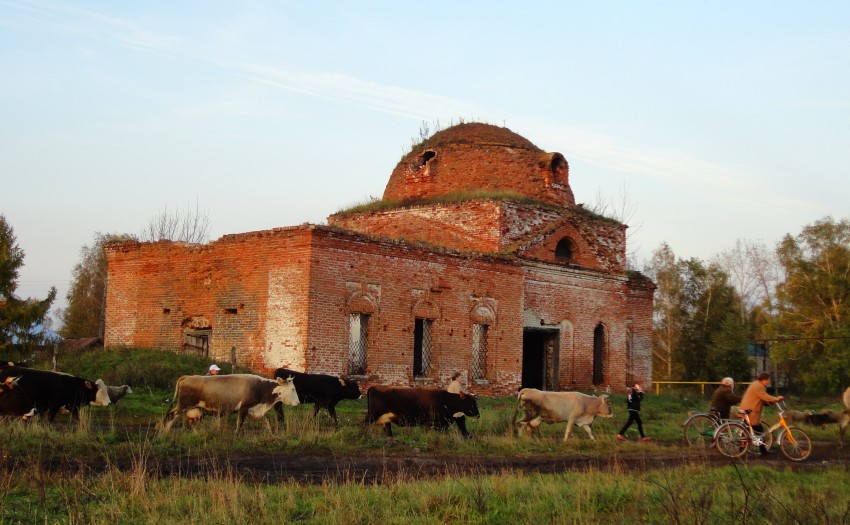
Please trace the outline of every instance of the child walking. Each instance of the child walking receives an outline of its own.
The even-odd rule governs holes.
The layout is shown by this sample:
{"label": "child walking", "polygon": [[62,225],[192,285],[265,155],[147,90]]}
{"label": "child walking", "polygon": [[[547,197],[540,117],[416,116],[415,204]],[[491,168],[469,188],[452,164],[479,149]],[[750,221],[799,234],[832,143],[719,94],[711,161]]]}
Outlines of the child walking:
{"label": "child walking", "polygon": [[647,441],[651,439],[645,436],[643,428],[642,421],[640,416],[641,404],[644,394],[642,389],[639,384],[635,383],[633,388],[629,389],[629,393],[627,399],[627,405],[629,414],[629,418],[617,435],[617,439],[621,441],[625,441],[624,435],[633,422],[636,423],[640,436],[640,441]]}

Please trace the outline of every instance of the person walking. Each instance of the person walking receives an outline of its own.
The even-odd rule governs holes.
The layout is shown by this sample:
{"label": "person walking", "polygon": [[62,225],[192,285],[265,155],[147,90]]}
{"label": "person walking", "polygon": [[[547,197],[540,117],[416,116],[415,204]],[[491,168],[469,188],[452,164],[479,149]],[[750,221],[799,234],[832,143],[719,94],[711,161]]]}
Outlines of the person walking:
{"label": "person walking", "polygon": [[636,423],[640,436],[640,441],[650,441],[649,437],[645,436],[641,418],[640,416],[641,402],[644,396],[644,392],[639,384],[635,383],[629,391],[627,398],[627,405],[629,416],[627,421],[616,436],[618,440],[625,441],[624,435],[632,423]]}
{"label": "person walking", "polygon": [[[749,386],[744,394],[740,407],[741,411],[750,410],[749,417],[753,430],[758,433],[763,434],[764,429],[761,423],[761,418],[764,405],[784,400],[784,396],[775,397],[768,394],[767,389],[770,383],[770,374],[766,372],[761,372]],[[765,445],[761,444],[759,449],[762,456],[767,456],[769,453]]]}
{"label": "person walking", "polygon": [[731,407],[741,402],[742,397],[737,395],[733,392],[734,386],[734,380],[728,376],[722,379],[721,383],[714,392],[711,398],[709,410],[717,413],[721,419],[729,419]]}

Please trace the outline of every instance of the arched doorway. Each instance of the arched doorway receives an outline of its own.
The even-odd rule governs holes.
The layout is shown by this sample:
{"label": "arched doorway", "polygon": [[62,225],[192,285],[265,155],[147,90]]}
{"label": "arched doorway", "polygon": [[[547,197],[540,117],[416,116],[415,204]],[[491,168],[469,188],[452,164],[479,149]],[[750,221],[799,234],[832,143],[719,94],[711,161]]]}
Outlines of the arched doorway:
{"label": "arched doorway", "polygon": [[601,322],[594,330],[593,351],[593,385],[602,385],[604,382],[604,359],[606,343],[605,328]]}

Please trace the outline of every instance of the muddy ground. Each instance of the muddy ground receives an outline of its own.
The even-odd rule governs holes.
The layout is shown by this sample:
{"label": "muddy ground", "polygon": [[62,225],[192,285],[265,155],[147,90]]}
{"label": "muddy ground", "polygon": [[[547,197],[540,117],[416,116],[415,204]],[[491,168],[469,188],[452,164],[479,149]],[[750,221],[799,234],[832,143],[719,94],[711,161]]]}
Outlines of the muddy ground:
{"label": "muddy ground", "polygon": [[[597,470],[629,473],[658,469],[684,464],[701,464],[709,468],[729,465],[733,462],[750,466],[760,465],[780,469],[815,469],[850,464],[850,447],[839,449],[836,443],[814,443],[813,452],[807,460],[793,463],[775,449],[766,459],[752,453],[739,460],[729,460],[713,450],[706,453],[682,447],[651,443],[641,444],[647,448],[613,453],[609,455],[573,455],[562,457],[501,457],[407,456],[403,457],[349,456],[344,457],[230,454],[203,458],[148,459],[143,462],[128,460],[107,464],[101,460],[88,463],[68,460],[41,465],[44,470],[54,472],[87,472],[91,474],[103,471],[111,465],[123,470],[143,469],[148,475],[166,477],[233,476],[249,482],[274,483],[291,481],[302,483],[345,482],[382,483],[438,477],[450,475],[491,474],[506,472],[544,473],[583,472]],[[15,461],[6,461],[5,468],[16,468]]]}

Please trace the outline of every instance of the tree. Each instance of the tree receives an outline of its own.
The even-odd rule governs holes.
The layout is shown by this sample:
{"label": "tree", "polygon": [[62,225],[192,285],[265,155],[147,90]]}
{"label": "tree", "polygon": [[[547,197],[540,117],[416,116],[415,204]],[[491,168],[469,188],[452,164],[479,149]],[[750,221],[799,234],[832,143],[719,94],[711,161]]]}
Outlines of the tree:
{"label": "tree", "polygon": [[739,298],[724,271],[716,264],[707,265],[698,259],[681,260],[676,258],[670,246],[664,242],[654,253],[647,271],[653,278],[657,286],[653,309],[653,362],[658,377],[666,379],[704,380],[721,378],[727,375],[744,376],[750,368],[746,349],[751,330],[748,323],[742,322],[738,316]]}
{"label": "tree", "polygon": [[686,315],[682,307],[682,296],[684,284],[681,277],[674,253],[668,244],[663,244],[653,252],[647,271],[649,275],[655,282],[657,287],[653,307],[653,368],[661,378],[670,379],[674,377],[675,352],[678,347],[681,333],[685,320]]}
{"label": "tree", "polygon": [[32,339],[33,328],[44,323],[50,307],[56,296],[56,288],[52,286],[46,299],[40,300],[32,298],[26,299],[20,299],[15,294],[20,267],[23,266],[24,252],[18,245],[13,229],[4,216],[0,214],[0,350],[7,348],[14,341],[28,341]]}
{"label": "tree", "polygon": [[739,306],[739,313],[742,324],[757,318],[762,319],[774,309],[776,287],[780,279],[780,266],[776,254],[767,248],[765,244],[761,242],[738,239],[734,248],[723,251],[714,258],[714,262],[720,266],[729,277],[731,283],[735,288],[741,299]]}
{"label": "tree", "polygon": [[683,309],[687,313],[675,359],[683,365],[682,380],[718,379],[725,376],[742,377],[747,376],[750,368],[747,352],[750,332],[748,325],[738,317],[740,299],[725,272],[716,264],[706,265],[697,258],[679,262],[685,285],[682,297]]}
{"label": "tree", "polygon": [[134,240],[134,236],[127,234],[102,234],[98,232],[94,236],[92,246],[84,245],[80,252],[80,260],[73,269],[71,285],[66,297],[68,307],[57,311],[57,315],[62,323],[59,332],[64,338],[103,337],[107,273],[107,267],[104,247],[107,243]]}
{"label": "tree", "polygon": [[210,221],[208,211],[200,211],[197,201],[193,211],[190,206],[185,213],[181,213],[179,207],[172,213],[165,207],[161,213],[151,218],[148,225],[142,232],[140,240],[144,242],[154,242],[164,240],[168,240],[199,244],[209,242]]}
{"label": "tree", "polygon": [[850,221],[846,219],[837,222],[829,216],[808,226],[797,236],[786,235],[776,250],[785,273],[785,278],[776,289],[777,313],[768,329],[774,337],[789,339],[771,345],[771,357],[788,369],[793,369],[797,378],[810,389],[836,392],[850,384]]}

